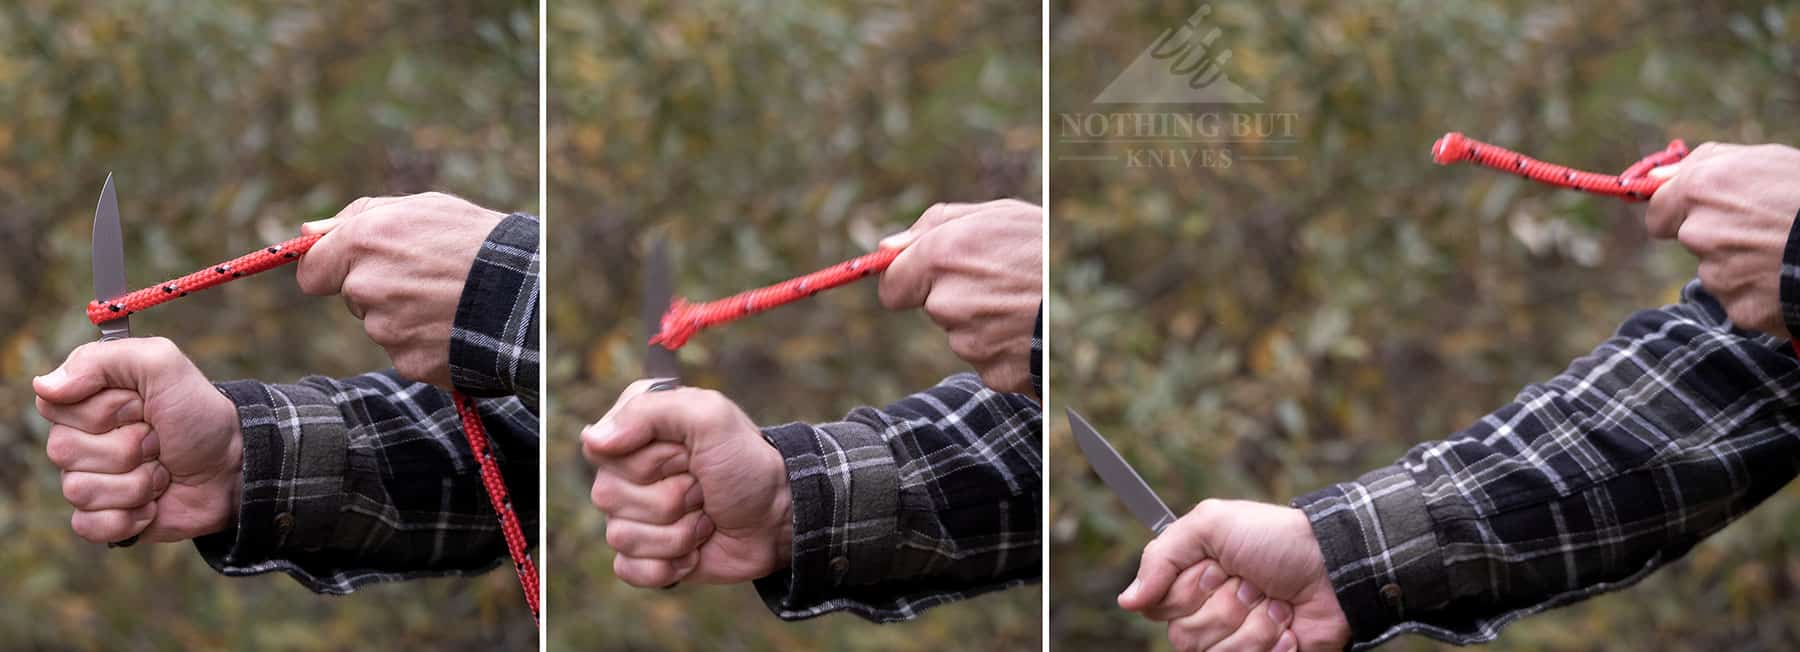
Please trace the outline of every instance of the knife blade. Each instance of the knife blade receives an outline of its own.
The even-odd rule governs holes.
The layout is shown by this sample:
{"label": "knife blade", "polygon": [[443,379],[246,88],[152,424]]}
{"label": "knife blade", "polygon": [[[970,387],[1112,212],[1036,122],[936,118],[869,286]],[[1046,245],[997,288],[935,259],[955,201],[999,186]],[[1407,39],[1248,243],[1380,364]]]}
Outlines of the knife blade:
{"label": "knife blade", "polygon": [[1134,517],[1158,535],[1177,519],[1175,515],[1145,481],[1089,423],[1071,408],[1066,408],[1067,417],[1081,452],[1109,489],[1124,502]]}
{"label": "knife blade", "polygon": [[[665,238],[657,237],[651,240],[643,270],[644,277],[642,315],[643,323],[646,329],[646,338],[652,338],[661,331],[661,318],[670,305],[673,292],[670,265],[667,255]],[[646,351],[643,368],[644,378],[657,379],[649,391],[662,391],[679,385],[679,365],[676,353],[660,344],[649,344]]]}
{"label": "knife blade", "polygon": [[[91,250],[92,282],[96,301],[107,302],[129,292],[125,271],[122,230],[112,174],[110,172],[105,180],[94,217]],[[102,342],[131,337],[129,315],[122,316],[99,324]]]}
{"label": "knife blade", "polygon": [[[92,282],[96,300],[104,302],[117,298],[129,292],[125,271],[122,231],[117,199],[110,171],[104,183],[95,213],[91,246],[91,260]],[[99,324],[102,342],[128,338],[131,334],[128,314]],[[128,547],[136,543],[139,537],[134,535],[120,541],[107,543],[108,548]]]}

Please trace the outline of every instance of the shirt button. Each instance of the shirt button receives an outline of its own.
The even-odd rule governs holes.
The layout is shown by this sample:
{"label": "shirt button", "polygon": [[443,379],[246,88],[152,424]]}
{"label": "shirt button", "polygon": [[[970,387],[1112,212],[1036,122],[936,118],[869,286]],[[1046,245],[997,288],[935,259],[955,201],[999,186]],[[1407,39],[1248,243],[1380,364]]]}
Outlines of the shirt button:
{"label": "shirt button", "polygon": [[846,573],[848,569],[849,563],[846,557],[839,556],[832,559],[829,564],[831,571],[836,575],[840,577]]}
{"label": "shirt button", "polygon": [[290,532],[294,524],[294,516],[290,513],[284,512],[279,514],[275,517],[274,522],[278,534],[284,536]]}
{"label": "shirt button", "polygon": [[1380,595],[1386,600],[1391,603],[1398,603],[1402,596],[1402,590],[1400,586],[1394,583],[1390,583],[1380,587]]}

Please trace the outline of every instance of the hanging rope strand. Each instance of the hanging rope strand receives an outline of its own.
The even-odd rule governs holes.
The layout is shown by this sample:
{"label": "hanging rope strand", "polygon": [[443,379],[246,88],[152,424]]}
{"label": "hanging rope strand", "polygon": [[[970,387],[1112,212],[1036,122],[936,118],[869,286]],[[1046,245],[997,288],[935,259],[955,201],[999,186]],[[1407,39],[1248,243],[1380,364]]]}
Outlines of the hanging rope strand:
{"label": "hanging rope strand", "polygon": [[[206,289],[294,262],[308,251],[323,236],[317,234],[298,237],[158,285],[134,291],[109,301],[91,301],[87,307],[87,317],[96,325]],[[534,622],[539,623],[539,594],[536,568],[528,552],[525,538],[490,446],[490,442],[474,401],[458,392],[451,392],[465,436],[478,462],[483,482],[497,517]]]}
{"label": "hanging rope strand", "polygon": [[493,452],[474,400],[458,391],[452,393],[463,426],[463,430],[480,467],[481,476],[494,510],[499,518],[503,535],[529,609],[535,624],[539,622],[539,587],[536,566],[527,551],[527,542]]}
{"label": "hanging rope strand", "polygon": [[650,339],[650,344],[659,344],[670,350],[679,349],[695,334],[702,330],[727,323],[811,296],[819,292],[841,286],[884,271],[903,249],[882,249],[804,276],[706,303],[692,304],[680,298],[675,299],[662,318],[659,333]]}

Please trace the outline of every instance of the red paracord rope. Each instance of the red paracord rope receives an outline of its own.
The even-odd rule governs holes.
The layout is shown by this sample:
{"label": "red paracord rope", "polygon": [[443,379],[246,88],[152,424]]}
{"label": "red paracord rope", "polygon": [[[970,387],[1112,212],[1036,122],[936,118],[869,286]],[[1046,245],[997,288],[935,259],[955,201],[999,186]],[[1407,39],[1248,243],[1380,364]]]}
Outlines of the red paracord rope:
{"label": "red paracord rope", "polygon": [[198,291],[217,286],[235,279],[269,270],[294,261],[312,247],[322,235],[315,234],[302,236],[181,277],[159,285],[134,291],[110,301],[91,301],[86,308],[88,317],[95,325],[134,313]]}
{"label": "red paracord rope", "polygon": [[465,434],[480,465],[481,475],[492,505],[500,520],[502,531],[529,609],[535,624],[539,618],[539,588],[536,567],[526,550],[527,542],[503,478],[499,470],[474,401],[460,392],[453,392]]}
{"label": "red paracord rope", "polygon": [[786,304],[884,271],[903,249],[882,249],[804,276],[773,285],[740,293],[727,298],[694,305],[680,298],[675,299],[662,318],[660,332],[649,340],[651,344],[659,344],[670,350],[678,349],[699,331]]}
{"label": "red paracord rope", "polygon": [[[1679,162],[1689,153],[1682,140],[1672,140],[1665,150],[1649,155],[1616,176],[1586,172],[1536,160],[1506,149],[1469,138],[1458,132],[1449,132],[1433,144],[1433,160],[1442,165],[1463,161],[1471,161],[1484,166],[1516,174],[1551,185],[1616,196],[1627,201],[1646,201],[1666,180],[1646,176],[1651,169]],[[1800,358],[1800,340],[1790,340],[1790,349]]]}
{"label": "red paracord rope", "polygon": [[[209,288],[293,262],[308,251],[322,235],[305,235],[178,278],[159,285],[134,291],[108,302],[94,301],[89,303],[86,311],[89,319],[96,325]],[[539,593],[536,567],[527,551],[527,543],[489,444],[489,439],[473,400],[459,392],[452,392],[452,397],[458,411],[465,436],[477,460],[484,485],[496,514],[535,625],[539,619]]]}
{"label": "red paracord rope", "polygon": [[1444,165],[1466,161],[1525,177],[1545,184],[1618,197],[1627,201],[1646,201],[1665,180],[1646,176],[1650,169],[1678,162],[1689,153],[1685,145],[1680,139],[1671,141],[1665,150],[1647,156],[1618,175],[1608,175],[1578,170],[1537,160],[1507,149],[1468,138],[1458,132],[1450,132],[1435,142],[1432,150],[1434,162]]}

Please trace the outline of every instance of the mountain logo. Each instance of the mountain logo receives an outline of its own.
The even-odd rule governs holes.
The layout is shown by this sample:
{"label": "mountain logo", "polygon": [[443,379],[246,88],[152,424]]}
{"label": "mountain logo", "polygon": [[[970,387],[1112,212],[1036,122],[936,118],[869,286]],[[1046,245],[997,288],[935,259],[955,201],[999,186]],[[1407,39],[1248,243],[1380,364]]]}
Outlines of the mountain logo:
{"label": "mountain logo", "polygon": [[1262,103],[1261,99],[1235,83],[1225,73],[1232,56],[1231,50],[1214,48],[1222,32],[1216,27],[1208,29],[1205,20],[1212,12],[1212,5],[1202,5],[1191,17],[1178,27],[1167,29],[1094,99],[1095,104],[1139,104],[1231,104]]}

